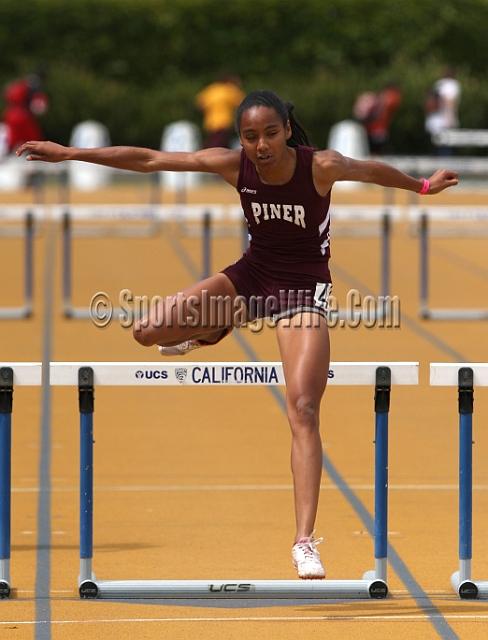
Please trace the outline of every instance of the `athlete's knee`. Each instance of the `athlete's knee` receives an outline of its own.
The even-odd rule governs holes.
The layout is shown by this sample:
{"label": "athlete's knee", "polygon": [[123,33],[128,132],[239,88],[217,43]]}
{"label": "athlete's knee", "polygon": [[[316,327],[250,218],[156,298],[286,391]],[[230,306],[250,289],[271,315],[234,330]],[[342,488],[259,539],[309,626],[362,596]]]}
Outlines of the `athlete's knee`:
{"label": "athlete's knee", "polygon": [[313,428],[313,429],[318,428],[319,420],[319,403],[311,396],[305,393],[294,395],[287,403],[288,415],[293,428],[294,425],[302,427]]}
{"label": "athlete's knee", "polygon": [[133,328],[133,337],[140,345],[145,346],[152,346],[156,343],[152,334],[152,332],[148,326],[144,324],[140,319],[134,323]]}

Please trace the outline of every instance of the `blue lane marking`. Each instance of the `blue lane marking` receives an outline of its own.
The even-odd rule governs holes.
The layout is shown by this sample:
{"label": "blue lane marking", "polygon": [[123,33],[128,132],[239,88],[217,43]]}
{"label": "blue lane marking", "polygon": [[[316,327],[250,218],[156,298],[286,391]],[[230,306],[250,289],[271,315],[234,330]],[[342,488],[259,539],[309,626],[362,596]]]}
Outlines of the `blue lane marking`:
{"label": "blue lane marking", "polygon": [[444,247],[440,247],[436,245],[430,246],[430,251],[436,254],[450,264],[455,264],[462,267],[467,271],[477,275],[484,279],[488,279],[488,268],[482,266],[462,256],[457,255],[456,253]]}
{"label": "blue lane marking", "polygon": [[[388,561],[411,595],[420,609],[422,609],[443,640],[459,640],[458,636],[451,627],[412,574],[392,545],[388,542]],[[374,520],[362,502],[355,494],[342,477],[329,458],[323,452],[323,466],[325,470],[362,521],[372,538],[374,535]]]}
{"label": "blue lane marking", "polygon": [[[417,581],[392,545],[388,542],[388,561],[415,601],[443,640],[460,640],[458,635],[454,631]],[[373,537],[374,533],[374,522],[373,518],[361,501],[341,476],[327,455],[323,451],[323,467],[337,487],[362,521],[369,534]],[[408,325],[422,337],[459,361],[466,361],[464,357],[428,331],[419,326],[413,319],[407,317]],[[174,236],[174,244],[176,251],[184,263],[191,266],[190,273],[198,279],[198,271],[186,249],[180,241]],[[257,355],[239,331],[231,333],[252,361],[260,361]],[[351,282],[355,287],[374,295],[368,288],[340,267],[335,266],[334,270],[343,280]],[[286,415],[286,400],[277,387],[270,386],[266,387],[272,394]],[[227,604],[231,609],[234,605],[234,601]],[[173,243],[173,236],[169,241]],[[405,317],[402,313],[402,322]]]}
{"label": "blue lane marking", "polygon": [[50,594],[51,564],[51,480],[50,475],[51,453],[51,392],[49,382],[49,363],[51,359],[52,341],[53,272],[56,237],[56,230],[52,226],[48,228],[45,253],[46,259],[44,277],[44,299],[42,377],[42,412],[40,429],[41,433],[39,475],[39,496],[37,518],[37,544],[36,567],[35,596],[35,613],[36,621],[40,624],[35,624],[35,640],[51,640],[51,617]]}
{"label": "blue lane marking", "polygon": [[[461,353],[456,350],[419,324],[417,321],[401,311],[401,323],[406,325],[410,329],[422,338],[453,359],[454,362],[466,362],[468,361]],[[374,292],[344,269],[334,264],[332,271],[336,275],[343,281],[347,283],[351,286],[367,295],[375,296]]]}

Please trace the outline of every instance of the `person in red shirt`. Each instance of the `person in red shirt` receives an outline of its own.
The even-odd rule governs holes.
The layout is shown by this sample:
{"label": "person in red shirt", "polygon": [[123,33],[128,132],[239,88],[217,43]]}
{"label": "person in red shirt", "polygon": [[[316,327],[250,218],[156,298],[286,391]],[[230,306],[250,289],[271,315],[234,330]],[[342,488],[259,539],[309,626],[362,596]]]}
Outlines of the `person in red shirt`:
{"label": "person in red shirt", "polygon": [[4,99],[7,105],[2,114],[2,121],[7,129],[7,153],[13,153],[25,142],[32,139],[43,140],[44,136],[42,129],[37,120],[36,116],[41,115],[47,110],[48,103],[47,96],[40,89],[41,77],[39,73],[29,77],[18,79],[7,85],[4,91]]}
{"label": "person in red shirt", "polygon": [[402,96],[400,87],[398,83],[391,83],[384,88],[378,95],[373,108],[365,124],[370,146],[370,150],[373,155],[385,153],[386,148],[390,138],[390,126],[394,116],[402,100]]}

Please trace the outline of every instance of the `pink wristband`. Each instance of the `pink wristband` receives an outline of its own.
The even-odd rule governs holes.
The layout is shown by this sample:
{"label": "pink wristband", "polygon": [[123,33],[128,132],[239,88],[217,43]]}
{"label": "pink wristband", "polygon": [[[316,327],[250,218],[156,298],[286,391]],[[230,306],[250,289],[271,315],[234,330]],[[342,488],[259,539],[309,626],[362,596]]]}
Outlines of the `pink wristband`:
{"label": "pink wristband", "polygon": [[423,185],[421,189],[418,193],[421,195],[427,193],[430,187],[430,184],[429,180],[425,179],[423,179]]}

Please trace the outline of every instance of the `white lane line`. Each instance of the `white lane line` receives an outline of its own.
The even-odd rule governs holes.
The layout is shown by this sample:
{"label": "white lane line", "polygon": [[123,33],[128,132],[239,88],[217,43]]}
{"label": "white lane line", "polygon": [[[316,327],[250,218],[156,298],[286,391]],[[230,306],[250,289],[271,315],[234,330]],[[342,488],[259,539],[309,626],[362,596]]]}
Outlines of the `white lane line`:
{"label": "white lane line", "polygon": [[[203,491],[272,491],[293,490],[293,485],[163,485],[159,486],[115,486],[97,487],[93,490],[100,492],[142,492]],[[389,490],[396,491],[456,491],[459,489],[458,485],[442,485],[438,484],[430,485],[426,484],[418,485],[407,484],[403,485],[397,485],[393,484],[389,486]],[[374,485],[366,484],[353,484],[348,486],[353,490],[362,491],[374,491]],[[39,487],[24,488],[18,487],[12,488],[12,492],[19,493],[37,493],[40,491]],[[52,487],[51,492],[79,492],[79,487]],[[334,485],[324,485],[320,487],[322,491],[332,490],[336,491],[339,489]],[[488,485],[473,485],[473,490],[478,491],[484,491],[488,490]]]}
{"label": "white lane line", "polygon": [[103,624],[126,623],[182,623],[195,622],[200,623],[209,622],[214,623],[221,622],[292,622],[353,621],[421,621],[429,623],[431,619],[460,620],[467,620],[480,621],[488,619],[488,614],[477,615],[471,614],[444,614],[433,614],[428,617],[421,614],[396,615],[355,616],[292,616],[256,617],[215,617],[143,618],[121,618],[82,620],[64,620],[12,621],[0,622],[0,626],[15,625],[31,625],[54,624],[62,625],[71,624]]}

